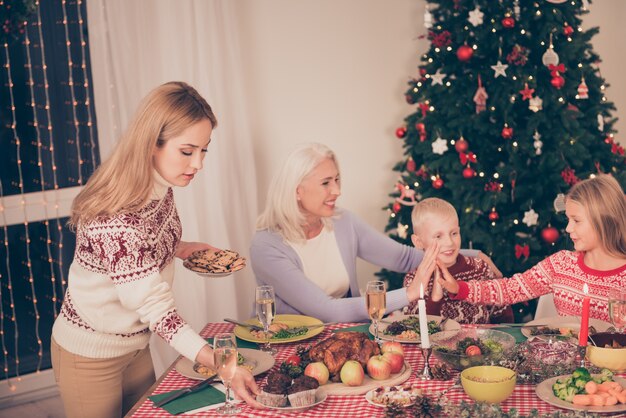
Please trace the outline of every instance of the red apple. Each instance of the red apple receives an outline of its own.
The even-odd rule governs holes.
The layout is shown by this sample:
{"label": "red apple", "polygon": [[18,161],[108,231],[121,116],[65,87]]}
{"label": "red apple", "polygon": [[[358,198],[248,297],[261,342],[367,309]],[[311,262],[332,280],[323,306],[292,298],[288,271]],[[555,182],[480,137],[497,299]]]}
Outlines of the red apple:
{"label": "red apple", "polygon": [[391,374],[391,364],[387,361],[386,361],[382,355],[371,356],[366,365],[367,372],[372,379],[377,380],[385,380],[389,378]]}
{"label": "red apple", "polygon": [[481,350],[478,346],[474,345],[471,345],[467,347],[465,351],[466,355],[471,356],[476,356],[481,354]]}
{"label": "red apple", "polygon": [[340,376],[341,382],[348,386],[360,386],[363,382],[365,376],[363,368],[359,362],[354,360],[348,360],[343,365],[340,372]]}
{"label": "red apple", "polygon": [[323,362],[314,362],[309,364],[308,364],[304,371],[305,375],[312,377],[316,379],[320,385],[326,384],[329,378],[329,370]]}
{"label": "red apple", "polygon": [[391,351],[383,354],[383,358],[390,363],[391,367],[391,374],[399,373],[402,369],[404,364],[404,355],[400,353]]}
{"label": "red apple", "polygon": [[385,341],[381,346],[381,353],[392,352],[396,352],[401,354],[404,355],[404,351],[401,343],[397,341]]}

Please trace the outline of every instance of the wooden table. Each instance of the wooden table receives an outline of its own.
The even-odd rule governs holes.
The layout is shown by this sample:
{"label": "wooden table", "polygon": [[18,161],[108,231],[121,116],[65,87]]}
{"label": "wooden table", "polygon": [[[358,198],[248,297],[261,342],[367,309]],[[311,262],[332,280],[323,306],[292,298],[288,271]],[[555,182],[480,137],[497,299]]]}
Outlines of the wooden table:
{"label": "wooden table", "polygon": [[[364,395],[354,395],[348,396],[330,395],[325,402],[307,411],[294,414],[284,414],[274,409],[262,410],[257,410],[241,404],[242,411],[237,417],[342,417],[346,416],[355,417],[384,417],[384,408],[371,405],[365,399]],[[174,369],[175,361],[138,402],[126,416],[136,418],[155,418],[172,416],[161,408],[154,408],[152,401],[148,400],[148,396],[190,386],[197,382],[181,375]],[[516,409],[522,414],[527,414],[534,408],[541,413],[552,412],[559,410],[564,411],[545,402],[538,398],[535,393],[535,385],[517,384],[513,393],[507,400],[500,405],[503,410]],[[447,381],[432,380],[428,381],[417,380],[416,375],[421,373],[424,363],[418,346],[414,344],[405,344],[405,359],[411,366],[414,372],[406,383],[417,383],[425,392],[436,396],[444,390],[452,386],[458,373],[454,372],[451,380]],[[275,369],[288,356],[295,353],[296,347],[304,342],[296,342],[284,344],[275,344],[278,351],[275,356],[276,362]],[[202,337],[209,337],[221,332],[231,332],[234,326],[226,323],[208,323],[201,333]],[[319,335],[303,343],[309,343],[326,338],[331,335],[333,330],[358,325],[360,324],[339,324],[328,327]],[[451,390],[446,395],[448,400],[453,402],[470,401],[461,388]],[[210,417],[219,416],[211,410],[190,415],[183,413],[179,416]],[[256,381],[262,386],[266,375],[262,373]],[[433,355],[431,359],[431,365],[437,362]]]}

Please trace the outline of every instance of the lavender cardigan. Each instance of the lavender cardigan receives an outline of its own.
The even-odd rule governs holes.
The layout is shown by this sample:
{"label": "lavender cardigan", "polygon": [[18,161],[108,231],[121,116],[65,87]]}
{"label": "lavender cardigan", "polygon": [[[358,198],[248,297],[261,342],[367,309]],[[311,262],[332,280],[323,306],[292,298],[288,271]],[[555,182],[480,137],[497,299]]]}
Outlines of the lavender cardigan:
{"label": "lavender cardigan", "polygon": [[[258,231],[253,238],[250,249],[251,265],[259,285],[273,285],[275,292],[277,313],[286,314],[302,314],[315,317],[325,322],[360,322],[369,320],[366,308],[365,299],[361,297],[356,274],[356,261],[357,257],[381,267],[398,272],[407,272],[417,268],[423,257],[423,251],[399,243],[372,228],[352,213],[342,209],[333,220],[334,230],[338,246],[350,280],[350,297],[336,299],[328,295],[304,275],[301,260],[292,247],[285,243],[281,235],[266,230]],[[405,288],[387,292],[387,313],[400,309],[409,303]],[[478,251],[464,250],[463,255],[476,256]]]}

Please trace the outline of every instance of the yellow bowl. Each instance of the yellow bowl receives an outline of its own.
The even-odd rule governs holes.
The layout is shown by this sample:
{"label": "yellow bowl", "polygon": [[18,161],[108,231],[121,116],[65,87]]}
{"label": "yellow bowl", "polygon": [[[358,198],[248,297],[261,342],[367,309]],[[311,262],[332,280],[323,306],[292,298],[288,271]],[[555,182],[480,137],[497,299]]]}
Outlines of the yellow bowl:
{"label": "yellow bowl", "polygon": [[508,398],[513,392],[516,382],[516,372],[507,368],[496,366],[478,366],[465,369],[461,373],[461,384],[466,394],[475,401],[491,403],[493,404],[502,402]]}
{"label": "yellow bowl", "polygon": [[[589,337],[598,346],[595,346],[590,343],[587,348],[586,355],[587,359],[594,365],[600,368],[606,368],[615,371],[626,371],[626,334],[608,333],[598,333]],[[605,346],[612,346],[615,341],[624,348],[610,348]]]}

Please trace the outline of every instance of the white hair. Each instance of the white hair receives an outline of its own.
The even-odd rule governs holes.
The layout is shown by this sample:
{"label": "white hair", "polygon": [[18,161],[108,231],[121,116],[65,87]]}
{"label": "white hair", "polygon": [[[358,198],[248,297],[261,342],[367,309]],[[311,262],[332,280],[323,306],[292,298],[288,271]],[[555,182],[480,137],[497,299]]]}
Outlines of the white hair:
{"label": "white hair", "polygon": [[[318,143],[308,143],[300,146],[291,152],[281,167],[275,174],[270,184],[267,196],[265,209],[258,218],[256,225],[257,230],[267,230],[278,233],[287,241],[300,242],[306,239],[303,226],[306,222],[305,217],[299,207],[297,199],[297,188],[301,183],[319,164],[328,159],[332,160],[339,171],[339,166],[334,152],[325,145]],[[321,218],[327,228],[332,224],[329,219]]]}

